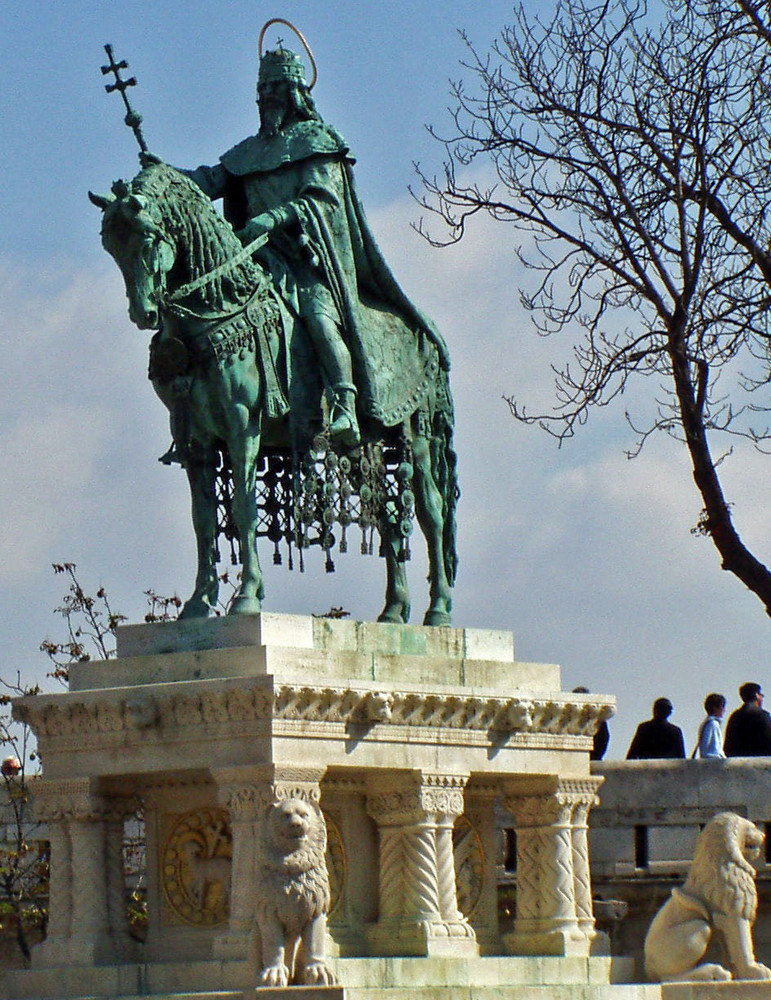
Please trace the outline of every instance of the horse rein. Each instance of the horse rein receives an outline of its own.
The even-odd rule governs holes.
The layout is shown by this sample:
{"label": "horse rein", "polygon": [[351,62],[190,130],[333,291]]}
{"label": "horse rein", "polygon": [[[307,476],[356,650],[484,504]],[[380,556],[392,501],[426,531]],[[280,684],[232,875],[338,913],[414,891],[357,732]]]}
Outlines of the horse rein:
{"label": "horse rein", "polygon": [[258,249],[268,242],[268,233],[263,233],[244,247],[236,255],[212,270],[200,276],[193,281],[181,286],[171,294],[164,296],[164,305],[169,306],[186,297],[193,292],[206,285],[218,277],[247,259]]}

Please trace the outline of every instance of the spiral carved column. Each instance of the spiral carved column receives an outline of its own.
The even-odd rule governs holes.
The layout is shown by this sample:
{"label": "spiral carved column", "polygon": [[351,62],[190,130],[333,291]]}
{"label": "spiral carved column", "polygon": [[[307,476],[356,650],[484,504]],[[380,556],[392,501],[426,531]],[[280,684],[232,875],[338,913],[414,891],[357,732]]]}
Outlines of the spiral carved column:
{"label": "spiral carved column", "polygon": [[579,929],[590,945],[598,935],[595,926],[592,899],[588,829],[588,817],[591,807],[599,801],[597,793],[604,779],[600,776],[576,781],[574,794],[575,802],[573,818],[573,857],[574,863],[576,907]]}
{"label": "spiral carved column", "polygon": [[508,796],[503,805],[514,814],[517,834],[517,907],[514,933],[506,937],[505,944],[510,953],[589,955],[594,933],[588,851],[587,816],[601,779],[555,779],[546,790],[524,788],[525,794]]}
{"label": "spiral carved column", "polygon": [[463,812],[463,792],[467,778],[463,776],[430,774],[415,771],[372,777],[367,809],[379,827],[379,920],[368,928],[368,939],[374,955],[477,955],[478,951],[473,930],[459,911],[457,902],[452,837],[454,819]]}

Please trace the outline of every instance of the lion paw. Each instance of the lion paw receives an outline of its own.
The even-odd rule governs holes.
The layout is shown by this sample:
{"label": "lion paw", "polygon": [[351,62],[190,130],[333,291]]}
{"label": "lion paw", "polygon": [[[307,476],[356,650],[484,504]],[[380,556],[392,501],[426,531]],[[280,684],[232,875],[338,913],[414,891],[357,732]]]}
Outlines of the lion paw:
{"label": "lion paw", "polygon": [[718,964],[714,963],[706,963],[697,967],[689,974],[684,974],[683,979],[687,980],[698,981],[723,982],[732,980],[732,974],[729,970]]}
{"label": "lion paw", "polygon": [[771,979],[771,969],[761,963],[754,962],[737,972],[736,978],[751,980],[767,980]]}
{"label": "lion paw", "polygon": [[303,985],[316,986],[332,986],[337,985],[336,977],[332,971],[326,963],[322,961],[316,961],[308,964],[304,967],[300,975],[300,981]]}
{"label": "lion paw", "polygon": [[289,971],[286,965],[280,964],[275,964],[264,967],[258,977],[257,985],[263,987],[278,987],[282,988],[288,986],[289,980]]}

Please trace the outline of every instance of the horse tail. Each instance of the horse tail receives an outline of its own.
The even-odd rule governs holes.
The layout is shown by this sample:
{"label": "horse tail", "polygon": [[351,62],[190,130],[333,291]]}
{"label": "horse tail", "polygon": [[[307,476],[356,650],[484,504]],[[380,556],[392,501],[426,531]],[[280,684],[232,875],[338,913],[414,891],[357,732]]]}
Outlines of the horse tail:
{"label": "horse tail", "polygon": [[436,403],[431,418],[430,458],[432,477],[442,496],[443,518],[443,555],[445,572],[450,586],[454,586],[457,571],[458,557],[456,542],[457,527],[456,520],[457,501],[460,495],[457,476],[457,456],[453,443],[454,413],[447,372],[441,368],[438,375]]}

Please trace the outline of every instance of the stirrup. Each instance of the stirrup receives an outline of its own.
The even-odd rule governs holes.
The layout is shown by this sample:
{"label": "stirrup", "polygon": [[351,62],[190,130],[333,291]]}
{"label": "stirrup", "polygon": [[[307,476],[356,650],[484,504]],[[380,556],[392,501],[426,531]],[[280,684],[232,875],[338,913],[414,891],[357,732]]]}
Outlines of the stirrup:
{"label": "stirrup", "polygon": [[332,404],[330,408],[330,414],[329,435],[331,440],[350,446],[358,444],[361,439],[355,409],[356,388],[348,384],[342,384],[335,387],[332,394]]}
{"label": "stirrup", "polygon": [[355,416],[346,409],[340,406],[334,406],[337,413],[334,420],[330,422],[329,431],[329,436],[332,441],[338,441],[342,444],[352,446],[361,442],[360,433]]}

